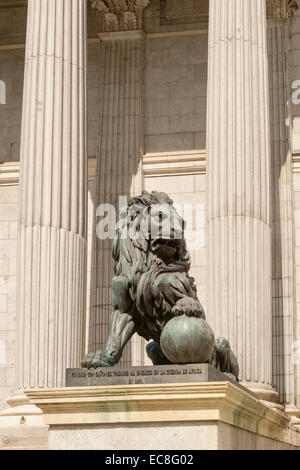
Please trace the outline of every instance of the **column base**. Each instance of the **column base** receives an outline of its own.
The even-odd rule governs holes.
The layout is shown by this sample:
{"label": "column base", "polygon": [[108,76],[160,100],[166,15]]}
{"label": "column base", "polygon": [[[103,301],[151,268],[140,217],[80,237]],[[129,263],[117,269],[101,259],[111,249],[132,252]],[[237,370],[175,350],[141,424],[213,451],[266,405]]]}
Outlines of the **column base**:
{"label": "column base", "polygon": [[300,409],[295,406],[288,405],[285,409],[285,413],[291,418],[291,424],[298,427],[300,430]]}
{"label": "column base", "polygon": [[295,427],[300,430],[300,418],[294,417],[292,417],[291,420],[291,424]]}
{"label": "column base", "polygon": [[0,450],[48,450],[48,426],[44,423],[42,411],[36,406],[30,403],[26,395],[20,393],[8,399],[7,404],[11,407],[1,411],[0,416]]}
{"label": "column base", "polygon": [[284,411],[284,407],[282,405],[278,404],[279,395],[273,387],[269,385],[262,384],[255,382],[244,382],[246,381],[240,383],[254,393],[265,403],[272,408],[277,409]]}

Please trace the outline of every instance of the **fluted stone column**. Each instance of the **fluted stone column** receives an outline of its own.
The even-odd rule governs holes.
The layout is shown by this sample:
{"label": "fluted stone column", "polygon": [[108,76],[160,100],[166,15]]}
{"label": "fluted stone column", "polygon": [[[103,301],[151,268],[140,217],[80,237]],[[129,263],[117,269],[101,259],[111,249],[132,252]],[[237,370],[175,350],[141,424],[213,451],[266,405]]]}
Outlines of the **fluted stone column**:
{"label": "fluted stone column", "polygon": [[[103,33],[99,34],[101,46],[100,83],[100,119],[99,134],[101,138],[98,143],[97,162],[97,197],[96,206],[103,204],[112,204],[118,212],[120,195],[125,199],[139,194],[142,190],[143,118],[143,67],[144,47],[143,16],[145,8],[150,4],[152,0],[117,0],[113,2],[106,0],[100,1],[96,0],[91,3],[92,7],[101,13],[103,21]],[[113,275],[112,242],[111,236],[105,240],[97,239],[95,267],[96,273],[92,299],[93,306],[90,321],[92,326],[88,348],[90,352],[104,348],[108,335],[109,319],[111,312],[111,286]],[[120,364],[139,365],[144,362],[144,340],[135,335],[124,350]]]}
{"label": "fluted stone column", "polygon": [[17,363],[17,385],[20,390],[32,387],[55,387],[64,386],[66,367],[78,367],[83,356],[86,267],[86,216],[87,194],[86,119],[86,0],[29,0],[26,48],[21,149],[21,162],[18,272]]}
{"label": "fluted stone column", "polygon": [[[141,194],[142,188],[142,125],[143,115],[142,96],[143,74],[143,47],[144,33],[139,31],[100,33],[101,60],[100,83],[100,118],[99,139],[97,161],[97,207],[102,204],[111,204],[115,209],[118,220],[120,197],[128,201],[130,197]],[[115,230],[105,239],[97,238],[96,243],[96,270],[93,307],[93,317],[91,321],[94,325],[90,339],[89,349],[94,351],[104,348],[108,336],[109,320],[112,309],[111,303],[113,270],[114,264],[112,257],[112,244]],[[142,339],[135,335],[125,349],[120,364],[142,364]],[[101,222],[101,218],[97,218],[97,223]]]}
{"label": "fluted stone column", "polygon": [[207,210],[208,244],[208,318],[215,330],[216,335],[228,338],[240,364],[240,377],[243,383],[259,392],[261,397],[267,400],[275,400],[277,395],[272,388],[271,238],[270,189],[270,147],[266,17],[266,0],[210,0],[209,23],[209,50],[207,148]]}
{"label": "fluted stone column", "polygon": [[275,1],[268,1],[268,45],[269,67],[270,111],[271,135],[272,200],[273,209],[272,226],[272,240],[273,316],[273,381],[279,394],[280,401],[291,415],[300,415],[300,411],[296,409],[296,366],[292,363],[293,342],[295,338],[294,323],[296,309],[295,292],[295,279],[294,266],[295,260],[294,247],[292,161],[292,157],[290,149],[290,114],[288,92],[287,54],[289,37],[288,18],[294,13],[290,1],[284,0],[281,4],[281,8],[276,7]]}

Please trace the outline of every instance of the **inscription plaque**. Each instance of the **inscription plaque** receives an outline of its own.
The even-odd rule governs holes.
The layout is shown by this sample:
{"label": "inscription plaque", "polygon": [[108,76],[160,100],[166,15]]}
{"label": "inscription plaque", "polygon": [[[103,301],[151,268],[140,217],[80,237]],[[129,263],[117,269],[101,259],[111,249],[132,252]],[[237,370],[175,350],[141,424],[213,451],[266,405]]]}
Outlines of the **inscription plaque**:
{"label": "inscription plaque", "polygon": [[220,372],[209,364],[192,364],[190,365],[175,365],[153,366],[129,367],[116,367],[92,369],[86,369],[82,368],[74,369],[67,369],[66,378],[66,387],[73,387],[100,386],[111,385],[135,385],[152,384],[175,383],[189,383],[206,382],[229,381],[255,396],[252,392],[239,384],[228,376]]}

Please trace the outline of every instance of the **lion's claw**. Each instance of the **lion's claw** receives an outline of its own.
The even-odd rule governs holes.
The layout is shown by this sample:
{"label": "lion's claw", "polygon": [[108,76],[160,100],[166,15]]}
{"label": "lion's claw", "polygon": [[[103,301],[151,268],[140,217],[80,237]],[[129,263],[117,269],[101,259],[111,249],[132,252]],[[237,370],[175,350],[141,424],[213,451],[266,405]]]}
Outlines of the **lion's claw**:
{"label": "lion's claw", "polygon": [[110,360],[109,359],[102,351],[98,351],[95,355],[92,361],[91,366],[92,367],[96,369],[96,368],[103,367],[112,367],[114,366],[114,362]]}
{"label": "lion's claw", "polygon": [[85,357],[81,362],[81,367],[83,368],[87,368],[91,367],[91,363],[95,355],[95,353],[90,353],[85,356]]}
{"label": "lion's claw", "polygon": [[187,316],[201,318],[205,319],[205,316],[203,308],[199,301],[189,297],[184,297],[178,301],[175,305],[172,310],[172,313],[176,316],[186,315]]}
{"label": "lion's claw", "polygon": [[105,355],[102,351],[99,351],[95,353],[91,353],[86,356],[81,363],[81,367],[91,369],[89,368],[93,368],[95,369],[101,367],[113,367],[114,363],[107,358]]}

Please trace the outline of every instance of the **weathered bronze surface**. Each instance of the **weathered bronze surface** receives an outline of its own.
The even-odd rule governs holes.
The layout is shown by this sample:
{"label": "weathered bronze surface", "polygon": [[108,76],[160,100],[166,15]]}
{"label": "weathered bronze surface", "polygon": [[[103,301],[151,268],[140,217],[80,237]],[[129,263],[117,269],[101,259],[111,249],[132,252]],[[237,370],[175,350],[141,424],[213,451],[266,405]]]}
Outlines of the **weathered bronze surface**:
{"label": "weathered bronze surface", "polygon": [[[104,350],[89,354],[82,362],[84,368],[112,367],[118,363],[122,355],[123,349],[135,332],[147,340],[153,340],[156,344],[148,345],[147,352],[154,364],[183,363],[212,362],[215,367],[234,376],[238,369],[232,366],[234,354],[230,355],[231,361],[225,360],[223,356],[228,353],[229,344],[220,348],[226,340],[218,339],[214,349],[214,338],[212,330],[206,322],[204,310],[197,296],[194,279],[189,276],[190,264],[190,256],[184,237],[185,222],[175,209],[173,202],[166,193],[144,192],[141,196],[130,199],[128,207],[124,210],[116,229],[116,236],[113,244],[114,276],[112,283],[112,311],[108,339]],[[165,344],[160,342],[162,332],[169,321],[177,317],[183,317],[178,321],[174,321],[167,327],[172,336],[166,334]],[[190,325],[190,343],[187,334]],[[185,324],[185,335],[181,326]]]}
{"label": "weathered bronze surface", "polygon": [[185,314],[170,320],[164,328],[160,340],[161,348],[167,358],[173,363],[178,363],[182,364],[191,363],[206,363],[210,358],[214,350],[215,339],[213,331],[207,322],[203,318],[187,317]]}

